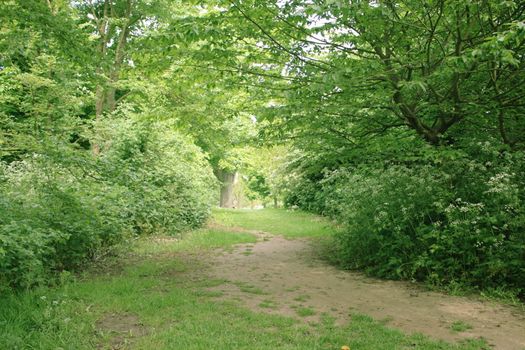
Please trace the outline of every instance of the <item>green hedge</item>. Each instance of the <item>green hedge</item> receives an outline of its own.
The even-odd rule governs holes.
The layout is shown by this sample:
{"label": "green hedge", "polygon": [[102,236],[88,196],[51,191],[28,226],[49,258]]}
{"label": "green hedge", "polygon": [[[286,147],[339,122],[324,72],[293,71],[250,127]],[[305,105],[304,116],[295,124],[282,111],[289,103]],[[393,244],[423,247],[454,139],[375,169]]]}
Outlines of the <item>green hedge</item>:
{"label": "green hedge", "polygon": [[185,138],[173,132],[166,132],[166,126],[161,124],[146,124],[135,121],[110,122],[108,143],[98,157],[93,157],[90,151],[65,147],[38,155],[26,155],[20,160],[9,163],[0,163],[0,288],[26,288],[45,281],[60,271],[77,269],[105,249],[133,235],[157,232],[171,234],[202,225],[210,213],[210,206],[216,188],[211,170],[201,151]]}
{"label": "green hedge", "polygon": [[343,224],[345,229],[336,236],[335,247],[339,261],[346,268],[364,269],[371,274],[385,278],[419,280],[442,286],[459,285],[483,289],[506,289],[523,296],[525,292],[525,173],[523,153],[493,151],[488,143],[478,146],[469,153],[442,153],[442,157],[431,162],[389,162],[337,169],[325,173],[320,181],[312,181],[311,177],[303,177],[295,183],[287,198],[289,205],[295,205],[331,216]]}

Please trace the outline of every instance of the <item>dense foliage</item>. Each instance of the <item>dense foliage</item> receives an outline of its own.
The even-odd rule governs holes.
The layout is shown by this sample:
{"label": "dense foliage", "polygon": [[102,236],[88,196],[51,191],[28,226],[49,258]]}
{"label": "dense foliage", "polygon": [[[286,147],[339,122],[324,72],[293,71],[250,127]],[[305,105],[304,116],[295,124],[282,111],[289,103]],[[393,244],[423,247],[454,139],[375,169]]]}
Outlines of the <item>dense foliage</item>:
{"label": "dense foliage", "polygon": [[27,286],[40,282],[49,272],[75,269],[88,259],[96,258],[102,249],[137,234],[165,232],[171,234],[202,225],[208,216],[215,186],[212,173],[201,151],[181,136],[174,133],[166,135],[160,132],[166,125],[143,125],[139,122],[124,121],[119,123],[112,122],[111,147],[94,160],[91,153],[62,149],[59,156],[51,153],[27,155],[16,161],[2,164],[0,179],[0,229],[2,233],[0,241],[0,268],[2,285]]}
{"label": "dense foliage", "polygon": [[388,162],[382,167],[364,163],[354,167],[342,167],[326,172],[318,180],[305,173],[291,181],[286,203],[329,215],[343,224],[345,229],[336,236],[334,259],[346,267],[363,269],[377,276],[398,279],[425,280],[436,285],[472,286],[487,289],[508,289],[518,293],[524,289],[525,214],[522,208],[525,200],[525,170],[521,154],[501,154],[488,143],[476,146],[476,157],[462,153],[446,154],[430,162]]}
{"label": "dense foliage", "polygon": [[[118,25],[132,25],[110,17],[119,14],[140,17],[146,9],[135,7],[122,10],[123,2],[97,2],[86,8],[42,1],[20,2],[8,1],[1,4],[2,20],[0,74],[1,87],[0,110],[0,289],[11,287],[27,287],[47,281],[58,272],[78,269],[87,261],[103,254],[112,246],[139,234],[160,233],[173,234],[202,225],[209,215],[217,185],[205,154],[194,142],[192,136],[184,133],[170,118],[154,118],[153,106],[147,93],[150,83],[142,82],[135,77],[139,68],[121,65],[125,57],[131,59],[131,53],[125,55],[123,43],[118,49],[109,42],[119,37]],[[88,21],[96,16],[116,27],[107,31],[103,52],[98,49],[102,35],[94,33]],[[102,7],[115,6],[110,15]],[[107,68],[107,73],[96,69],[100,64]],[[117,81],[125,75],[125,82],[117,87]],[[128,1],[129,6],[139,6]]]}

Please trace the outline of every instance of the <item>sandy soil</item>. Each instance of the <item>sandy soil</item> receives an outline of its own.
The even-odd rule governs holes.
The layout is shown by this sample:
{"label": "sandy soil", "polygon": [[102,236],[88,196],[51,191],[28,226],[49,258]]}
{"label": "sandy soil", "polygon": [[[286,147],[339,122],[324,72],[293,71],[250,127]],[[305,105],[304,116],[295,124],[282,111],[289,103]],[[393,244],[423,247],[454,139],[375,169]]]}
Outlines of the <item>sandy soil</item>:
{"label": "sandy soil", "polygon": [[[147,330],[136,315],[130,314],[108,314],[96,322],[96,328],[101,334],[109,337],[109,348],[114,350],[127,348],[134,343],[136,339],[147,334]],[[99,344],[98,349],[108,348],[103,344]]]}
{"label": "sandy soil", "polygon": [[[409,333],[419,332],[435,338],[450,341],[483,337],[494,349],[509,350],[525,350],[525,313],[513,307],[461,297],[456,297],[428,291],[406,282],[384,281],[366,277],[359,273],[338,270],[314,258],[311,243],[307,240],[287,240],[281,237],[260,235],[260,241],[253,245],[239,245],[231,252],[224,252],[212,258],[212,277],[226,279],[232,283],[213,288],[224,292],[224,298],[240,300],[244,305],[255,310],[298,317],[297,311],[300,307],[315,309],[316,315],[304,317],[305,321],[316,321],[321,313],[327,313],[335,317],[338,323],[349,322],[352,313],[366,314],[392,327]],[[462,332],[455,332],[449,327],[458,320],[473,328]]]}

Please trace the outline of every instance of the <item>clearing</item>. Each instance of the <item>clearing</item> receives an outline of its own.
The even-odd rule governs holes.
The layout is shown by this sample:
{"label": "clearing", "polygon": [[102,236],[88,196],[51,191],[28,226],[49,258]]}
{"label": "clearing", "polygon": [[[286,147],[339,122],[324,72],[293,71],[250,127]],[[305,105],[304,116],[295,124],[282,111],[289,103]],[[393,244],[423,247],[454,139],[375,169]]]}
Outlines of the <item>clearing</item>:
{"label": "clearing", "polygon": [[525,313],[519,307],[428,291],[415,284],[373,279],[358,273],[338,270],[321,261],[315,253],[315,238],[328,236],[333,229],[323,219],[304,213],[269,209],[265,210],[217,210],[208,228],[189,233],[181,240],[168,237],[144,238],[137,242],[125,259],[118,259],[75,279],[65,274],[63,286],[40,289],[0,299],[0,348],[7,349],[340,349],[344,344],[353,349],[494,349],[525,350]]}

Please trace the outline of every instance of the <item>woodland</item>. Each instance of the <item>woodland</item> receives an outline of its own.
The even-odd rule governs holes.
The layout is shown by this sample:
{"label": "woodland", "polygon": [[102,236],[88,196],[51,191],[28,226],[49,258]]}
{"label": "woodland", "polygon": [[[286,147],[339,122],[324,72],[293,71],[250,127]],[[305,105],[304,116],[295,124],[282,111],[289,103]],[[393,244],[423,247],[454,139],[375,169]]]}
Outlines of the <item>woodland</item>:
{"label": "woodland", "polygon": [[524,300],[525,289],[525,2],[490,0],[379,0],[4,0],[0,2],[0,294],[15,294],[46,286],[54,286],[137,240],[158,235],[178,237],[207,224],[213,208],[278,207],[314,213],[328,218],[337,228],[325,245],[331,262],[342,269],[355,270],[380,278],[421,282],[445,290],[466,290]]}

